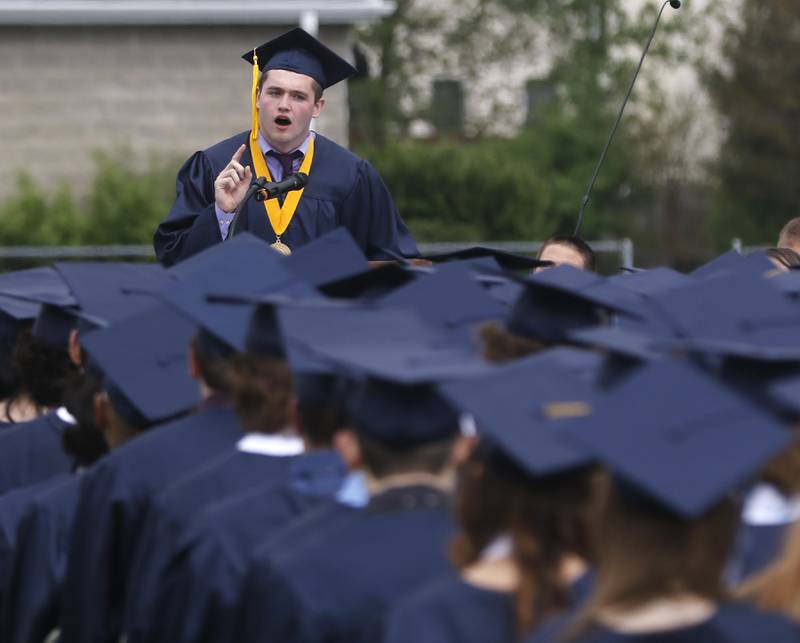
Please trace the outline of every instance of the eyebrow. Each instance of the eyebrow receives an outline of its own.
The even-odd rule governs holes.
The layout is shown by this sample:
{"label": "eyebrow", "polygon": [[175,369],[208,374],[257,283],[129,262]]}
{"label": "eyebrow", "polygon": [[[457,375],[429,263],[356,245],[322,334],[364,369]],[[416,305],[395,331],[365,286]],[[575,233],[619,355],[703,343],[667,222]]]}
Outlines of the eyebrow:
{"label": "eyebrow", "polygon": [[290,93],[297,94],[304,96],[311,95],[308,91],[300,89],[287,89],[283,87],[275,85],[267,85],[266,87],[267,91],[273,90],[277,90]]}

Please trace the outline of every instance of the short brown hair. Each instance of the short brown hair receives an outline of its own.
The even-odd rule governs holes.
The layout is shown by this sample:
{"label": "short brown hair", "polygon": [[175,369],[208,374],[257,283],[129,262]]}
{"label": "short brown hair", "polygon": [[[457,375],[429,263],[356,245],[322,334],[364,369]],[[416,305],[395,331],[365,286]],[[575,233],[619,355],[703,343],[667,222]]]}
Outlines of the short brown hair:
{"label": "short brown hair", "polygon": [[[314,102],[317,104],[323,95],[323,88],[315,79],[311,78],[312,89],[314,96]],[[260,94],[262,86],[266,79],[269,70],[265,70],[261,72],[257,85],[257,93]]]}
{"label": "short brown hair", "polygon": [[589,244],[579,237],[571,235],[556,235],[545,241],[540,248],[537,254],[537,259],[540,259],[545,249],[551,245],[563,245],[568,247],[580,254],[583,259],[585,269],[594,272],[596,269],[596,256]]}
{"label": "short brown hair", "polygon": [[275,433],[285,428],[288,422],[288,407],[292,392],[292,381],[290,369],[282,358],[256,356],[237,354],[233,361],[233,395],[235,411],[243,428],[247,431],[263,433]]}
{"label": "short brown hair", "polygon": [[455,438],[450,438],[405,446],[390,445],[366,435],[364,431],[355,432],[361,450],[361,454],[365,468],[377,478],[406,473],[429,473],[435,475],[441,473],[450,462]]}
{"label": "short brown hair", "polygon": [[800,217],[796,217],[786,223],[780,232],[777,245],[780,247],[793,247],[800,246]]}
{"label": "short brown hair", "polygon": [[494,321],[479,328],[479,338],[483,346],[483,354],[485,359],[494,363],[504,363],[543,351],[549,347],[547,343],[513,334]]}

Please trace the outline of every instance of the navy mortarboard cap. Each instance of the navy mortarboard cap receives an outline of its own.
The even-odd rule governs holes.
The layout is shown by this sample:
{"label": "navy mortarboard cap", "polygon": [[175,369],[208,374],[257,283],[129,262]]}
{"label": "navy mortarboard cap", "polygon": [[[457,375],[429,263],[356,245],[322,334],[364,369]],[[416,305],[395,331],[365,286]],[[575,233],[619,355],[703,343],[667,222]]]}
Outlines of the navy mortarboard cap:
{"label": "navy mortarboard cap", "polygon": [[113,323],[156,303],[155,294],[168,283],[169,274],[160,264],[143,264],[108,262],[57,262],[54,267],[69,287],[84,315],[109,323]]}
{"label": "navy mortarboard cap", "polygon": [[344,279],[367,270],[369,265],[364,254],[358,246],[347,229],[342,226],[332,231],[295,250],[285,261],[291,271],[312,285],[316,286]]}
{"label": "navy mortarboard cap", "polygon": [[796,416],[800,416],[800,373],[796,373],[790,376],[781,378],[769,384],[769,392],[774,399],[785,408],[790,410]]}
{"label": "navy mortarboard cap", "polygon": [[[54,268],[48,266],[7,273],[0,275],[0,294],[34,303],[44,304],[45,303],[63,307],[76,306],[78,303],[67,284]],[[35,311],[29,318],[36,317]]]}
{"label": "navy mortarboard cap", "polygon": [[81,344],[88,354],[93,367],[100,370],[109,385],[109,396],[114,407],[130,421],[136,420],[138,429],[175,416],[194,406],[200,401],[198,384],[190,376],[188,370],[187,349],[196,327],[167,305],[157,305],[125,319],[107,328],[93,331],[81,336]]}
{"label": "navy mortarboard cap", "polygon": [[[261,72],[275,69],[286,70],[311,77],[324,89],[329,87],[356,74],[356,69],[340,56],[309,34],[300,28],[296,28],[256,48],[255,52],[258,58],[258,65]],[[254,64],[254,52],[250,50],[241,57],[251,64]]]}
{"label": "navy mortarboard cap", "polygon": [[690,286],[661,293],[650,298],[664,319],[668,320],[681,340],[673,342],[674,347],[710,354],[750,357],[765,360],[791,360],[800,358],[800,347],[797,342],[797,329],[800,324],[800,307],[770,285],[770,281],[753,272],[741,272],[733,274],[720,273]]}
{"label": "navy mortarboard cap", "polygon": [[790,443],[791,435],[782,429],[782,425],[747,399],[686,362],[674,360],[665,360],[645,365],[600,400],[589,417],[566,422],[563,430],[581,447],[605,464],[624,484],[673,513],[686,518],[696,518],[748,480],[770,458]]}
{"label": "navy mortarboard cap", "polygon": [[396,289],[379,300],[380,307],[407,309],[416,312],[420,318],[434,325],[451,329],[461,328],[492,319],[503,318],[507,308],[492,297],[476,280],[468,267],[458,263],[442,265],[431,274],[423,275],[411,282]]}
{"label": "navy mortarboard cap", "polygon": [[214,295],[251,295],[261,293],[287,292],[293,289],[307,296],[314,296],[315,290],[289,271],[281,255],[272,250],[265,242],[248,233],[243,233],[189,259],[192,263],[187,271],[186,262],[177,265],[177,282],[160,293],[163,299],[196,324],[201,326],[236,350],[243,350],[254,304],[223,302]]}
{"label": "navy mortarboard cap", "polygon": [[413,270],[394,262],[388,262],[374,267],[369,267],[355,274],[324,284],[319,288],[321,292],[330,297],[343,298],[362,298],[366,299],[379,297],[413,280],[421,274],[426,274],[421,271]]}
{"label": "navy mortarboard cap", "polygon": [[451,334],[426,323],[410,311],[394,309],[371,309],[362,307],[330,308],[323,315],[309,307],[289,306],[281,306],[277,312],[284,332],[290,345],[295,343],[301,345],[315,357],[335,364],[343,372],[355,374],[369,374],[409,384],[431,381],[438,378],[459,376],[487,368],[470,346]]}
{"label": "navy mortarboard cap", "polygon": [[429,384],[405,384],[387,379],[370,377],[356,388],[350,401],[348,410],[355,429],[385,444],[401,447],[441,440],[456,436],[460,429],[458,412]]}
{"label": "navy mortarboard cap", "polygon": [[644,295],[656,293],[689,285],[694,282],[692,278],[677,271],[665,267],[653,268],[655,269],[639,270],[630,274],[621,274],[610,277],[608,281],[616,286]]}
{"label": "navy mortarboard cap", "polygon": [[[69,336],[72,330],[85,328],[88,326],[83,324],[77,308],[68,308],[46,303],[41,305],[39,312],[33,324],[32,331],[32,336],[53,347],[65,350],[68,348]],[[94,327],[95,323],[90,325]]]}
{"label": "navy mortarboard cap", "polygon": [[442,263],[477,258],[490,257],[494,259],[501,268],[508,270],[530,271],[538,267],[552,266],[552,262],[539,260],[518,254],[480,246],[474,246],[458,250],[427,255],[425,258],[435,263]]}
{"label": "navy mortarboard cap", "polygon": [[472,415],[477,423],[479,435],[506,454],[528,472],[538,475],[552,474],[586,464],[589,460],[585,454],[564,438],[561,428],[566,418],[582,417],[591,413],[598,395],[591,385],[567,371],[560,362],[561,356],[545,352],[492,370],[483,375],[445,382],[440,385],[440,390],[457,408]]}
{"label": "navy mortarboard cap", "polygon": [[748,273],[764,276],[775,270],[775,266],[763,251],[757,251],[744,255],[735,250],[730,250],[693,271],[690,275],[697,279],[704,279],[725,273],[732,273],[739,274]]}

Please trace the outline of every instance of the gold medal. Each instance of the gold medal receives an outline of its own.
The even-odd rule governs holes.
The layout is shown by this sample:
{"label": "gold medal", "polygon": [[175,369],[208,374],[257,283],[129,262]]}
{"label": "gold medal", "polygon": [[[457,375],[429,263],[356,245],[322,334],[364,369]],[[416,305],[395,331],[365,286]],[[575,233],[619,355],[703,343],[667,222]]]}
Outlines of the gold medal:
{"label": "gold medal", "polygon": [[292,254],[290,247],[282,242],[281,241],[279,235],[271,246],[274,250],[285,256],[288,256]]}

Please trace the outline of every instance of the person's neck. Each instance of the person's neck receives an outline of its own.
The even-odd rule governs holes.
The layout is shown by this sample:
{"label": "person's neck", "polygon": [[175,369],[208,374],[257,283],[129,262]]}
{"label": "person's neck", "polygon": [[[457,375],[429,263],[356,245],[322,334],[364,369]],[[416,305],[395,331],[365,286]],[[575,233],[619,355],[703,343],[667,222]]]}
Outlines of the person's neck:
{"label": "person's neck", "polygon": [[[479,588],[491,591],[512,593],[517,590],[520,580],[519,568],[511,553],[498,557],[482,557],[462,570],[461,575],[464,581]],[[565,586],[569,586],[586,573],[588,567],[585,561],[576,555],[570,554],[562,559],[559,571],[559,577]]]}
{"label": "person's neck", "polygon": [[438,474],[422,472],[409,472],[393,474],[378,478],[369,472],[365,470],[365,485],[371,497],[392,489],[415,486],[425,486],[434,488],[447,493],[453,491],[455,480],[454,471],[448,469]]}
{"label": "person's neck", "polygon": [[6,400],[0,401],[0,421],[10,421],[16,423],[21,423],[30,421],[44,414],[47,410],[37,406],[28,395],[24,394],[12,400]]}
{"label": "person's neck", "polygon": [[290,142],[281,144],[271,141],[262,131],[261,135],[263,138],[272,149],[282,154],[287,154],[296,150],[304,143],[310,134],[310,130],[306,130],[302,135]]}
{"label": "person's neck", "polygon": [[606,607],[599,610],[596,619],[599,623],[618,632],[630,634],[644,634],[693,627],[709,620],[715,613],[717,606],[715,602],[709,599],[695,594],[685,593],[653,599],[636,607]]}

